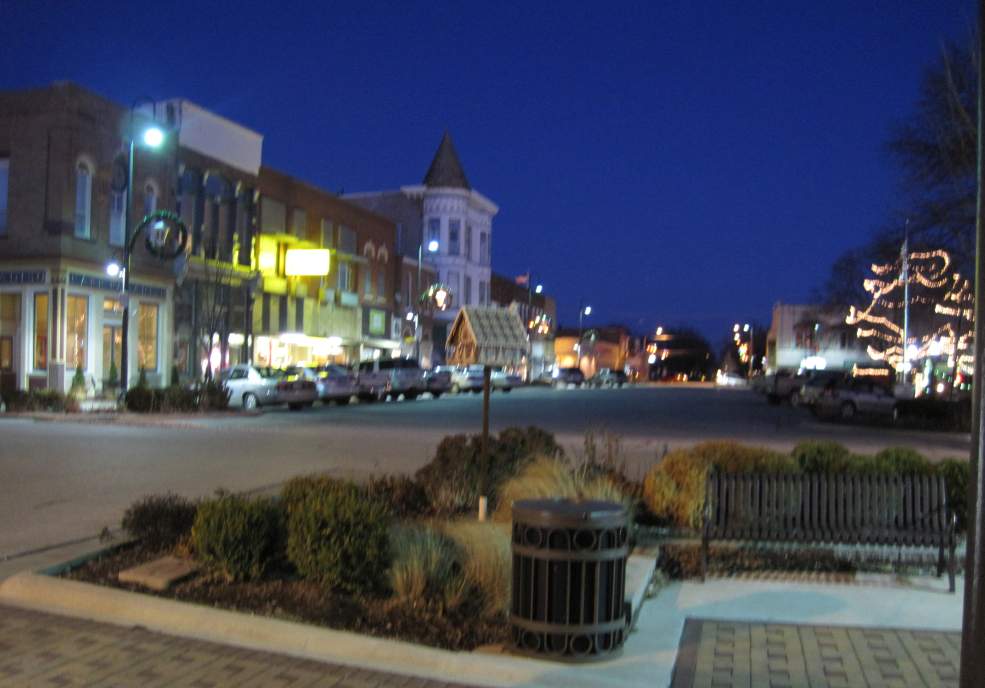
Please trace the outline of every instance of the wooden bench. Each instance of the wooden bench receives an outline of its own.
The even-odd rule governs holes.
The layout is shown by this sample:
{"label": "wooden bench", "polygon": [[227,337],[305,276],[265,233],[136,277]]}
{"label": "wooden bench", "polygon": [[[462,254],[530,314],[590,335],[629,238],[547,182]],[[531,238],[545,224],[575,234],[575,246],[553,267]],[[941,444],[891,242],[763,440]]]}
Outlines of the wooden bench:
{"label": "wooden bench", "polygon": [[938,552],[937,575],[942,575],[947,550],[947,567],[951,592],[955,592],[955,520],[947,506],[945,481],[939,476],[820,475],[814,474],[731,474],[712,471],[707,480],[702,539],[702,581],[707,575],[709,542],[713,540],[904,546],[936,548]]}

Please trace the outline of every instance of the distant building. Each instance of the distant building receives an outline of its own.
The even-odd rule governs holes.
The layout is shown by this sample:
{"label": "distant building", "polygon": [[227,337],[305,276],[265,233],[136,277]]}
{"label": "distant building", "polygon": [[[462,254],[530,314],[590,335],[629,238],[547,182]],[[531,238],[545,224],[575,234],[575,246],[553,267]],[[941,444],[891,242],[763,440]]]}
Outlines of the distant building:
{"label": "distant building", "polygon": [[649,365],[648,378],[652,380],[683,381],[701,381],[711,378],[715,362],[706,340],[692,331],[683,330],[676,332],[661,327],[659,334],[654,334],[646,339],[645,348]]}
{"label": "distant building", "polygon": [[850,371],[855,364],[867,364],[872,361],[856,337],[856,328],[844,323],[848,308],[811,305],[792,305],[777,302],[774,306],[771,325],[768,333],[766,346],[767,372],[773,372],[779,369],[822,369]]}
{"label": "distant building", "polygon": [[[431,342],[431,363],[442,362],[447,330],[459,306],[491,304],[491,260],[492,220],[498,212],[498,206],[470,186],[450,136],[445,132],[421,185],[404,186],[395,190],[346,194],[346,199],[392,220],[396,224],[398,252],[408,260],[402,262],[402,274],[398,280],[400,307],[410,311],[421,296],[415,284],[418,255],[453,295],[453,306],[447,310],[433,312],[433,324],[427,334]],[[432,253],[428,246],[435,241],[438,249]],[[410,283],[414,285],[411,294],[404,293]],[[407,277],[409,271],[415,276]]]}
{"label": "distant building", "polygon": [[628,328],[620,325],[610,325],[601,327],[583,328],[579,342],[579,330],[575,328],[562,328],[558,330],[555,340],[555,352],[557,367],[579,367],[587,379],[603,368],[625,371],[630,355],[631,336]]}
{"label": "distant building", "polygon": [[491,279],[491,299],[493,303],[517,312],[527,330],[530,341],[529,362],[523,372],[528,380],[534,380],[551,372],[555,361],[554,339],[556,331],[556,301],[551,297],[542,293],[535,293],[535,285],[529,283],[529,275],[526,284],[520,284],[513,278],[493,273]]}

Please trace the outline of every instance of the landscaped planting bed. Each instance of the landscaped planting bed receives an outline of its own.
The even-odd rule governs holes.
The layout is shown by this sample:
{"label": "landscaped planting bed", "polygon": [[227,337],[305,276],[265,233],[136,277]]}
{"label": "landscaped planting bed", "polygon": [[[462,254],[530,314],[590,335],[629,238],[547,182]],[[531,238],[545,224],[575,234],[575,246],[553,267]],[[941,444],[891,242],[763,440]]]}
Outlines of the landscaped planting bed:
{"label": "landscaped planting bed", "polygon": [[[300,477],[287,482],[277,498],[250,498],[228,494],[193,503],[175,495],[150,496],[130,506],[122,527],[136,539],[133,544],[109,551],[62,575],[72,579],[217,607],[459,650],[509,641],[507,614],[510,597],[510,500],[533,497],[604,498],[633,502],[603,468],[590,462],[572,466],[550,434],[530,428],[506,430],[491,441],[489,458],[483,458],[478,437],[454,436],[441,442],[434,461],[412,478],[387,476],[359,485],[322,475]],[[167,555],[196,560],[202,567],[198,573],[160,593],[118,581],[120,572]],[[479,495],[489,496],[492,521],[479,524],[474,517]]]}

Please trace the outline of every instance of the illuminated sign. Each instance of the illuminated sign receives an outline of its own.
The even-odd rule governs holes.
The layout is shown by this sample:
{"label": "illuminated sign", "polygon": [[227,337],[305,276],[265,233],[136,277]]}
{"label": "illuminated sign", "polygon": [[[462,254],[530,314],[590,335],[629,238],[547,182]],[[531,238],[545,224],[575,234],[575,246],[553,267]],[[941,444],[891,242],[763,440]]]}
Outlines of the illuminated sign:
{"label": "illuminated sign", "polygon": [[324,276],[329,274],[330,254],[329,249],[287,249],[285,263],[285,275],[290,276]]}

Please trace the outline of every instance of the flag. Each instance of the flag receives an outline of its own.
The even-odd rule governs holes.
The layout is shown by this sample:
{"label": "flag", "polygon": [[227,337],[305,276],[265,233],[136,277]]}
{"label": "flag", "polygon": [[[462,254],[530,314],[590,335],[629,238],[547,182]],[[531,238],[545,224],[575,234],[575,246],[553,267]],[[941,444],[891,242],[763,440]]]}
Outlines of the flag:
{"label": "flag", "polygon": [[516,276],[515,281],[517,285],[528,285],[530,281],[530,272],[522,275]]}

